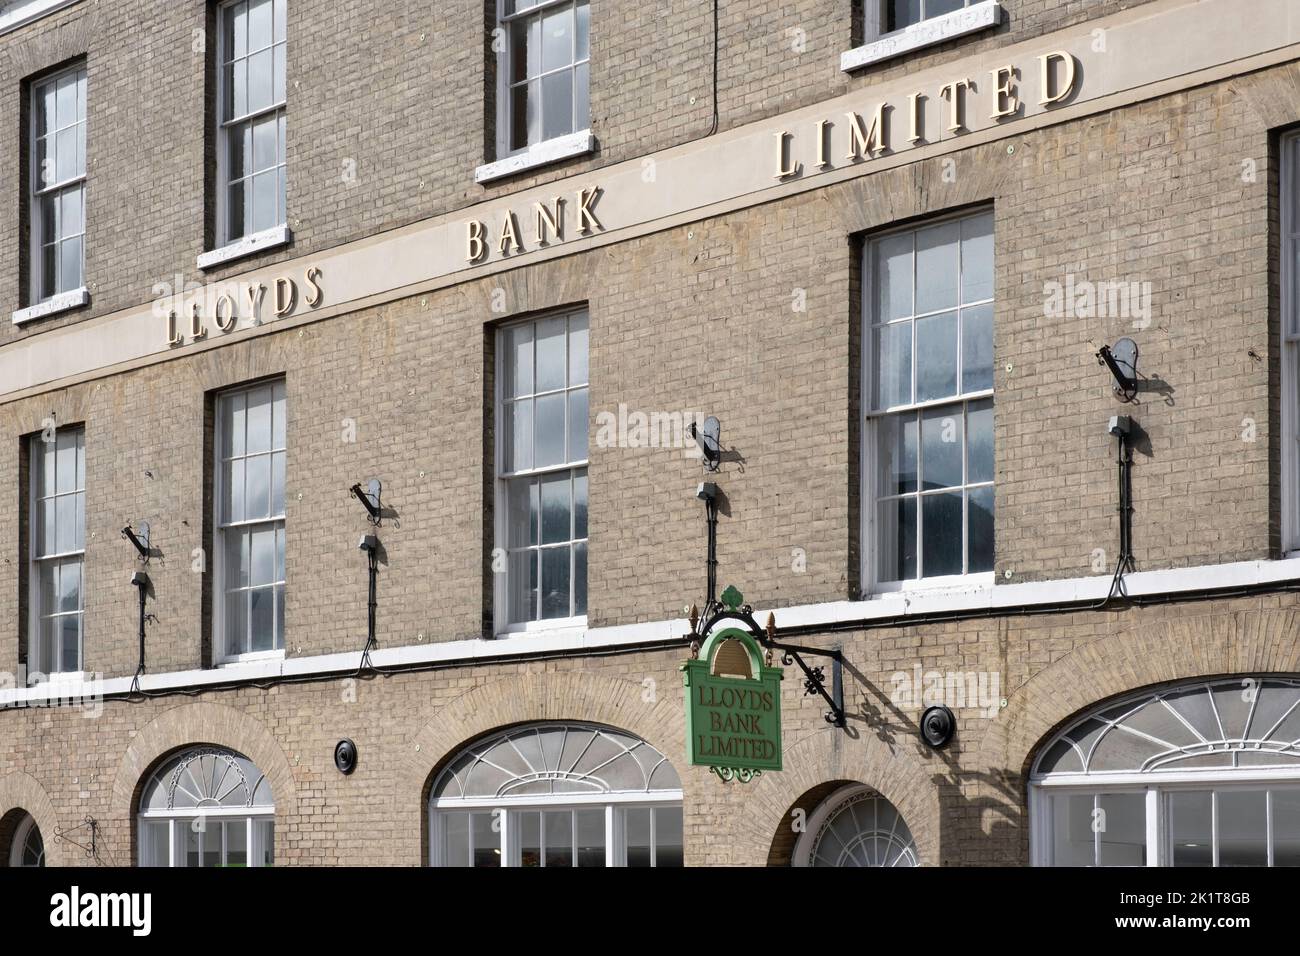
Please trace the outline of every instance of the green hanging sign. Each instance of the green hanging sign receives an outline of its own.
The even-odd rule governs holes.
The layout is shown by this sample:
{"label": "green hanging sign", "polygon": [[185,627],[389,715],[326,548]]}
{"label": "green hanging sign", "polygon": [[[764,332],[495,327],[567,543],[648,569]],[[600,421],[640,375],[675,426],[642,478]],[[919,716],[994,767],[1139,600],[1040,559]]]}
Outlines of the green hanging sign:
{"label": "green hanging sign", "polygon": [[766,770],[782,770],[780,694],[782,669],[765,665],[759,643],[745,630],[729,628],[711,634],[701,646],[697,658],[681,663],[686,691],[687,750],[690,764],[709,767],[724,781],[738,779],[745,783]]}

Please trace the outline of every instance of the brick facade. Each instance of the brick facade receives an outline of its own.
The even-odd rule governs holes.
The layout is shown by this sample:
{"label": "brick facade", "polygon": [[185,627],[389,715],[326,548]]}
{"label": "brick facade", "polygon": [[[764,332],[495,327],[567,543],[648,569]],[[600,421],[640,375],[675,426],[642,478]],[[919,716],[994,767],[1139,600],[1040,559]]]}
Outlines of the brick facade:
{"label": "brick facade", "polygon": [[[275,374],[287,379],[287,660],[362,651],[366,633],[366,567],[355,541],[370,529],[348,486],[378,476],[395,517],[381,529],[378,629],[381,649],[480,639],[492,633],[493,329],[510,319],[583,304],[591,315],[590,628],[678,619],[704,592],[704,518],[693,493],[702,471],[681,449],[599,447],[594,416],[627,408],[718,415],[725,430],[718,576],[766,611],[860,598],[860,262],[863,235],[935,214],[987,206],[995,212],[996,576],[998,585],[1092,577],[1116,559],[1115,450],[1104,424],[1120,407],[1093,353],[1125,333],[1139,340],[1143,371],[1159,384],[1133,410],[1147,436],[1134,472],[1136,562],[1140,572],[1280,558],[1276,132],[1300,120],[1300,66],[1288,62],[809,191],[406,298],[0,404],[0,548],[0,671],[17,672],[26,655],[24,438],[53,421],[86,425],[85,669],[113,679],[137,671],[134,563],[118,529],[143,518],[154,525],[147,673],[211,669],[211,400],[217,390]],[[638,735],[670,757],[683,780],[687,865],[789,863],[791,810],[809,811],[836,781],[869,783],[903,812],[924,864],[1028,863],[1025,776],[1041,742],[1073,714],[1127,691],[1201,676],[1297,673],[1294,594],[1278,592],[1127,608],[896,624],[806,639],[844,649],[847,732],[829,726],[791,667],[783,686],[785,771],[731,786],[684,760],[681,646],[453,665],[107,702],[93,719],[72,708],[0,709],[0,819],[19,806],[37,818],[51,863],[89,863],[52,833],[96,818],[105,863],[133,862],[135,805],[148,770],[180,747],[201,742],[239,750],[268,774],[276,803],[276,863],[418,865],[428,857],[426,800],[432,776],[467,742],[504,726],[542,720],[590,720]],[[485,189],[472,182],[489,136],[481,10],[471,1],[338,4],[290,0],[289,207],[296,256],[385,231],[537,183],[645,155],[706,134],[711,122],[711,13],[704,4],[593,3],[592,123],[598,154]],[[204,2],[85,1],[0,40],[0,161],[18,167],[20,94],[26,78],[80,55],[90,70],[88,309],[21,329],[0,322],[0,346],[147,301],[156,282],[193,281],[207,234],[204,55],[191,49],[208,20]],[[850,2],[721,6],[719,96],[724,129],[1139,5],[1121,0],[1008,2],[1004,26],[862,74],[841,74],[837,57],[853,42]],[[999,674],[1006,705],[995,716],[962,714],[953,746],[934,752],[916,738],[917,713],[890,703],[891,674],[924,669]],[[1152,283],[1152,321],[1044,319],[1044,287],[1067,276]],[[0,200],[0,305],[19,307],[20,205]],[[334,770],[333,745],[343,736],[357,741],[361,765],[348,777]],[[208,274],[218,280],[291,254],[281,251]],[[807,46],[790,69],[792,29],[806,30]],[[339,181],[343,161],[356,160],[356,182]]]}

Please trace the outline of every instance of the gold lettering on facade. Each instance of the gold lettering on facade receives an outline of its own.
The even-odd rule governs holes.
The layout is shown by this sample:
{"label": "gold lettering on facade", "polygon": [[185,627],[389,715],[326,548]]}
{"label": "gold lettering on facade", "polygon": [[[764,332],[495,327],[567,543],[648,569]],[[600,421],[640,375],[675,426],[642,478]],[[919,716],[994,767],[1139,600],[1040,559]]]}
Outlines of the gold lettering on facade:
{"label": "gold lettering on facade", "polygon": [[1015,81],[1018,71],[1014,66],[1010,65],[990,71],[993,82],[993,109],[990,118],[996,121],[1008,116],[1014,116],[1020,109],[1020,104],[1015,86]]}
{"label": "gold lettering on facade", "polygon": [[[1040,82],[1041,97],[1039,102],[1043,107],[1060,102],[1073,93],[1077,75],[1075,58],[1067,52],[1055,51],[1039,57],[1041,69]],[[1064,75],[1053,91],[1054,64],[1060,62],[1064,68]]]}
{"label": "gold lettering on facade", "polygon": [[579,201],[579,222],[578,235],[586,235],[590,232],[605,229],[594,214],[594,206],[604,191],[598,186],[581,189],[578,195]]}
{"label": "gold lettering on facade", "polygon": [[497,250],[503,255],[510,254],[512,245],[515,253],[523,252],[523,248],[518,236],[518,224],[513,211],[508,211],[505,217]]}
{"label": "gold lettering on facade", "polygon": [[315,308],[319,306],[323,300],[323,289],[319,281],[322,276],[322,270],[318,267],[310,267],[306,270],[305,279],[306,283],[310,290],[304,297],[308,307]]}
{"label": "gold lettering on facade", "polygon": [[921,140],[923,134],[921,124],[921,100],[925,98],[923,92],[916,92],[909,95],[909,131],[908,142],[914,144]]}
{"label": "gold lettering on facade", "polygon": [[472,220],[467,223],[467,251],[466,258],[468,262],[476,262],[486,254],[487,250],[485,239],[485,226],[483,222],[476,220]]}
{"label": "gold lettering on facade", "polygon": [[167,344],[170,346],[176,346],[182,344],[184,340],[183,336],[177,328],[176,313],[174,310],[169,310],[167,317]]}
{"label": "gold lettering on facade", "polygon": [[207,331],[203,323],[199,305],[197,302],[193,304],[191,312],[191,326],[190,331],[191,339],[196,341],[206,337]]}
{"label": "gold lettering on facade", "polygon": [[548,207],[545,202],[538,202],[534,204],[535,221],[535,240],[537,245],[545,245],[549,242],[548,233],[554,236],[557,241],[563,241],[563,208],[564,200],[558,196],[552,199],[553,207]]}
{"label": "gold lettering on facade", "polygon": [[234,300],[227,293],[221,293],[216,300],[214,308],[214,321],[217,328],[222,332],[229,332],[234,328],[238,317]]}
{"label": "gold lettering on facade", "polygon": [[777,141],[777,170],[774,178],[779,181],[797,175],[801,170],[801,165],[792,160],[787,165],[787,143],[791,136],[790,132],[785,129],[775,134]]}
{"label": "gold lettering on facade", "polygon": [[817,151],[816,167],[823,170],[828,164],[828,160],[826,154],[826,129],[829,124],[829,120],[820,120],[817,125],[817,141],[816,145]]}
{"label": "gold lettering on facade", "polygon": [[250,284],[245,290],[250,308],[250,319],[253,325],[258,325],[261,323],[261,318],[260,309],[266,293],[266,287],[259,283],[257,284]]}
{"label": "gold lettering on facade", "polygon": [[960,79],[952,81],[941,88],[940,93],[949,103],[949,122],[947,128],[949,132],[957,132],[964,128],[964,92],[973,86],[973,82],[969,79]]}
{"label": "gold lettering on facade", "polygon": [[872,118],[870,128],[864,127],[862,118],[855,112],[846,113],[850,124],[850,146],[847,158],[852,161],[879,156],[888,149],[887,130],[884,114],[885,104],[881,102]]}
{"label": "gold lettering on facade", "polygon": [[275,290],[275,314],[277,318],[282,317],[293,310],[297,302],[297,286],[292,279],[285,277],[277,277],[274,282]]}

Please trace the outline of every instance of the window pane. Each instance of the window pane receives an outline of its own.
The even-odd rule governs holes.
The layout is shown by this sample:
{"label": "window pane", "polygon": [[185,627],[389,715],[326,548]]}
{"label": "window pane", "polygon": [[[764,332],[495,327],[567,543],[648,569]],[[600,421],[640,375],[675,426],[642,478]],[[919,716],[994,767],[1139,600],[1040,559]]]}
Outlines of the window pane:
{"label": "window pane", "polygon": [[83,187],[78,186],[64,190],[59,197],[61,209],[61,236],[71,236],[84,232],[82,201],[83,197]]}
{"label": "window pane", "polygon": [[533,467],[532,447],[533,443],[533,400],[525,399],[504,406],[505,429],[503,470],[509,472],[525,470]]}
{"label": "window pane", "polygon": [[959,265],[958,254],[960,227],[959,222],[948,222],[918,230],[916,237],[917,266],[916,311],[918,315],[957,307]]}
{"label": "window pane", "polygon": [[276,646],[274,624],[274,598],[272,588],[254,590],[249,592],[250,623],[249,648],[252,652],[270,651]]}
{"label": "window pane", "polygon": [[541,552],[542,596],[542,619],[566,618],[572,615],[570,588],[570,573],[571,551],[570,547],[555,547],[545,549]]}
{"label": "window pane", "polygon": [[626,862],[627,867],[651,867],[651,808],[628,808],[625,812]]}
{"label": "window pane", "polygon": [[227,8],[225,20],[225,29],[224,48],[227,60],[246,56],[248,50],[247,39],[248,11],[246,3],[239,3]]}
{"label": "window pane", "polygon": [[1053,839],[1053,865],[1060,867],[1094,866],[1095,862],[1094,835],[1094,794],[1061,794],[1051,796]]}
{"label": "window pane", "polygon": [[56,491],[61,494],[76,491],[77,454],[79,430],[71,429],[59,429],[56,433],[55,445],[56,451]]}
{"label": "window pane", "polygon": [[972,483],[992,481],[994,477],[994,464],[993,443],[994,433],[993,404],[990,399],[971,403],[967,407],[967,482]]}
{"label": "window pane", "polygon": [[951,396],[957,394],[957,313],[950,312],[916,320],[916,401],[922,402]]}
{"label": "window pane", "polygon": [[245,464],[242,459],[226,463],[223,467],[223,492],[222,521],[228,523],[244,520],[245,512]]}
{"label": "window pane", "polygon": [[244,591],[227,592],[224,612],[225,646],[227,655],[234,655],[246,653],[248,649],[248,592]]}
{"label": "window pane", "polygon": [[265,170],[276,165],[278,160],[277,132],[278,126],[278,117],[273,115],[254,124],[252,128],[253,144],[253,170],[258,171]]}
{"label": "window pane", "polygon": [[947,13],[952,12],[963,7],[967,0],[926,0],[925,9],[925,15],[927,19]]}
{"label": "window pane", "polygon": [[877,548],[880,566],[877,576],[879,581],[891,581],[911,579],[917,577],[916,548],[916,498],[905,498],[880,502],[878,513]]}
{"label": "window pane", "polygon": [[922,574],[926,577],[961,574],[963,555],[963,496],[959,493],[944,493],[922,497]]}
{"label": "window pane", "polygon": [[469,814],[462,812],[445,812],[440,815],[443,827],[443,865],[450,867],[468,867],[470,862],[469,833]]}
{"label": "window pane", "polygon": [[573,863],[572,843],[573,837],[571,811],[547,811],[542,814],[545,839],[545,867],[571,867]]}
{"label": "window pane", "polygon": [[248,409],[247,414],[247,454],[269,451],[271,447],[271,414],[272,392],[270,386],[262,386],[247,392]]}
{"label": "window pane", "polygon": [[543,139],[549,139],[573,132],[573,73],[569,70],[564,70],[558,73],[547,75],[542,80],[543,112]]}
{"label": "window pane", "polygon": [[65,672],[81,670],[80,639],[80,615],[74,614],[58,618],[61,628],[61,643],[62,655],[60,661],[60,669]]}
{"label": "window pane", "polygon": [[274,528],[262,527],[254,530],[249,534],[251,563],[250,572],[250,585],[255,586],[271,584],[275,579],[274,574],[276,562],[276,536]]}
{"label": "window pane", "polygon": [[573,472],[574,478],[574,539],[584,539],[588,537],[588,520],[587,516],[588,496],[588,479],[586,469],[578,469]]}
{"label": "window pane", "polygon": [[1172,855],[1171,865],[1178,867],[1196,867],[1212,865],[1212,828],[1211,793],[1207,791],[1179,791],[1168,794],[1170,844]]}
{"label": "window pane", "polygon": [[58,287],[58,273],[59,251],[58,244],[52,244],[43,247],[41,254],[41,286],[42,294],[47,296],[55,294]]}
{"label": "window pane", "polygon": [[994,292],[993,259],[994,255],[993,236],[993,213],[988,213],[961,220],[961,299],[962,303],[979,302],[993,298]]}
{"label": "window pane", "polygon": [[537,419],[535,430],[536,440],[534,467],[542,467],[559,464],[565,461],[566,397],[562,392],[541,397],[535,400]]}
{"label": "window pane", "polygon": [[566,384],[566,365],[567,361],[566,342],[567,322],[562,316],[541,321],[536,324],[536,388],[538,392],[563,388]]}
{"label": "window pane", "polygon": [[573,12],[571,7],[566,6],[544,15],[542,19],[542,72],[549,72],[571,64],[573,60],[574,35],[573,30]]}
{"label": "window pane", "polygon": [[509,559],[508,579],[509,591],[508,597],[509,609],[510,622],[527,622],[537,619],[537,573],[538,551],[522,551],[510,554]]}
{"label": "window pane", "polygon": [[140,822],[142,847],[139,864],[143,867],[168,867],[169,836],[170,820],[145,820]]}
{"label": "window pane", "polygon": [[253,213],[252,228],[255,233],[274,227],[279,222],[279,187],[280,177],[277,169],[256,175],[253,180]]}
{"label": "window pane", "polygon": [[488,812],[471,813],[474,856],[473,866],[478,867],[498,867],[502,865],[500,857],[500,833],[493,830],[493,814]]}
{"label": "window pane", "polygon": [[589,318],[584,313],[570,317],[568,350],[569,358],[569,376],[568,383],[571,387],[588,383]]}
{"label": "window pane", "polygon": [[285,493],[285,453],[279,452],[271,455],[271,498],[270,515],[275,516],[284,515]]}
{"label": "window pane", "polygon": [[605,863],[605,810],[601,808],[575,811],[577,835],[577,867],[603,867]]}
{"label": "window pane", "polygon": [[873,244],[874,309],[873,320],[878,323],[912,315],[913,293],[913,234],[907,233],[884,238]]}
{"label": "window pane", "polygon": [[55,292],[66,292],[79,288],[82,284],[82,239],[78,237],[64,241],[60,245],[60,273],[58,283]]}
{"label": "window pane", "polygon": [[573,615],[580,616],[587,614],[587,545],[584,543],[574,544],[574,604]]}
{"label": "window pane", "polygon": [[525,478],[512,480],[508,483],[507,496],[507,547],[512,548],[526,547],[537,544],[537,535],[539,508],[539,485],[536,480]]}
{"label": "window pane", "polygon": [[533,328],[531,324],[512,327],[504,330],[503,337],[504,342],[503,349],[504,368],[503,379],[503,394],[509,398],[532,393],[532,356]]}
{"label": "window pane", "polygon": [[1300,866],[1300,790],[1281,789],[1271,791],[1273,828],[1273,866]]}
{"label": "window pane", "polygon": [[589,55],[589,4],[583,0],[575,5],[576,23],[575,52],[575,59],[579,61],[588,59]]}
{"label": "window pane", "polygon": [[877,430],[878,495],[888,495],[911,493],[917,491],[917,419],[914,412],[877,419]]}
{"label": "window pane", "polygon": [[962,392],[972,392],[993,388],[993,304],[987,304],[963,309],[961,313],[962,331]]}
{"label": "window pane", "polygon": [[967,573],[979,573],[994,570],[994,490],[991,486],[970,490],[967,501],[968,543],[969,551]]}
{"label": "window pane", "polygon": [[223,571],[225,586],[229,589],[247,587],[249,583],[250,560],[248,551],[250,535],[246,532],[241,530],[230,530],[223,533],[225,542]]}
{"label": "window pane", "polygon": [[39,566],[39,595],[40,605],[37,612],[44,617],[57,612],[60,597],[59,574],[59,562],[42,562]]}
{"label": "window pane", "polygon": [[1144,866],[1146,861],[1146,832],[1145,793],[1100,794],[1097,805],[1102,812],[1098,817],[1099,866]]}
{"label": "window pane", "polygon": [[541,811],[526,811],[517,814],[518,826],[518,836],[520,843],[520,865],[525,868],[540,868],[542,863],[541,824]]}
{"label": "window pane", "polygon": [[249,0],[248,7],[248,14],[249,50],[254,51],[269,46],[273,41],[273,5],[272,0]]}
{"label": "window pane", "polygon": [[589,421],[588,390],[584,388],[568,392],[568,436],[569,448],[567,461],[584,461],[588,456]]}
{"label": "window pane", "polygon": [[569,473],[547,476],[541,480],[541,512],[542,544],[558,543],[571,540],[572,535],[571,512],[571,482]]}
{"label": "window pane", "polygon": [[655,867],[683,867],[683,812],[681,807],[661,807],[654,810],[655,822]]}
{"label": "window pane", "polygon": [[244,116],[249,113],[248,93],[248,64],[246,59],[239,59],[227,66],[225,83],[226,93],[225,117],[227,120]]}
{"label": "window pane", "polygon": [[271,455],[259,455],[246,460],[245,466],[246,474],[246,488],[245,519],[264,518],[270,516]]}
{"label": "window pane", "polygon": [[61,613],[75,613],[81,609],[81,574],[82,566],[79,560],[61,562],[58,578],[58,605],[49,609]]}
{"label": "window pane", "polygon": [[960,405],[924,410],[922,417],[921,435],[922,457],[921,464],[922,488],[928,490],[958,486],[962,484],[963,467],[962,462],[963,442],[962,409]]}
{"label": "window pane", "polygon": [[223,822],[226,847],[225,861],[224,865],[228,867],[246,867],[248,863],[247,845],[248,825],[246,818]]}
{"label": "window pane", "polygon": [[912,324],[906,321],[881,327],[873,331],[873,348],[876,359],[872,403],[874,409],[883,409],[912,403]]}
{"label": "window pane", "polygon": [[1237,790],[1218,791],[1217,798],[1219,856],[1218,865],[1223,867],[1236,866],[1267,866],[1267,819],[1265,790]]}

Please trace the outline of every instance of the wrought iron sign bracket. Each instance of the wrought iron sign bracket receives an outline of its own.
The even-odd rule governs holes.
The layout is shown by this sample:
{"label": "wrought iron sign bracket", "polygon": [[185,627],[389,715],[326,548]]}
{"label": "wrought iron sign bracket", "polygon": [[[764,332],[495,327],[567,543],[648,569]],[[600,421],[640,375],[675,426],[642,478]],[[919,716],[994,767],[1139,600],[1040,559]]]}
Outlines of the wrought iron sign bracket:
{"label": "wrought iron sign bracket", "polygon": [[[56,827],[54,834],[56,839],[60,840],[82,849],[86,857],[96,859],[98,858],[97,838],[98,822],[95,818],[87,816],[82,824],[65,831]],[[82,843],[69,837],[68,835],[85,829],[89,829],[89,844]]]}
{"label": "wrought iron sign bracket", "polygon": [[[786,644],[776,641],[776,627],[774,614],[769,614],[766,628],[759,627],[750,605],[740,603],[741,595],[732,586],[723,593],[721,605],[711,603],[706,609],[706,616],[702,620],[695,606],[690,609],[692,652],[697,650],[700,642],[723,621],[735,621],[745,626],[752,636],[768,651],[781,651],[784,666],[797,665],[804,674],[805,695],[819,694],[829,708],[823,719],[835,727],[844,728],[848,725],[843,700],[843,653],[839,648],[828,649]],[[826,690],[824,667],[810,667],[803,659],[804,655],[831,658],[831,691]]]}

